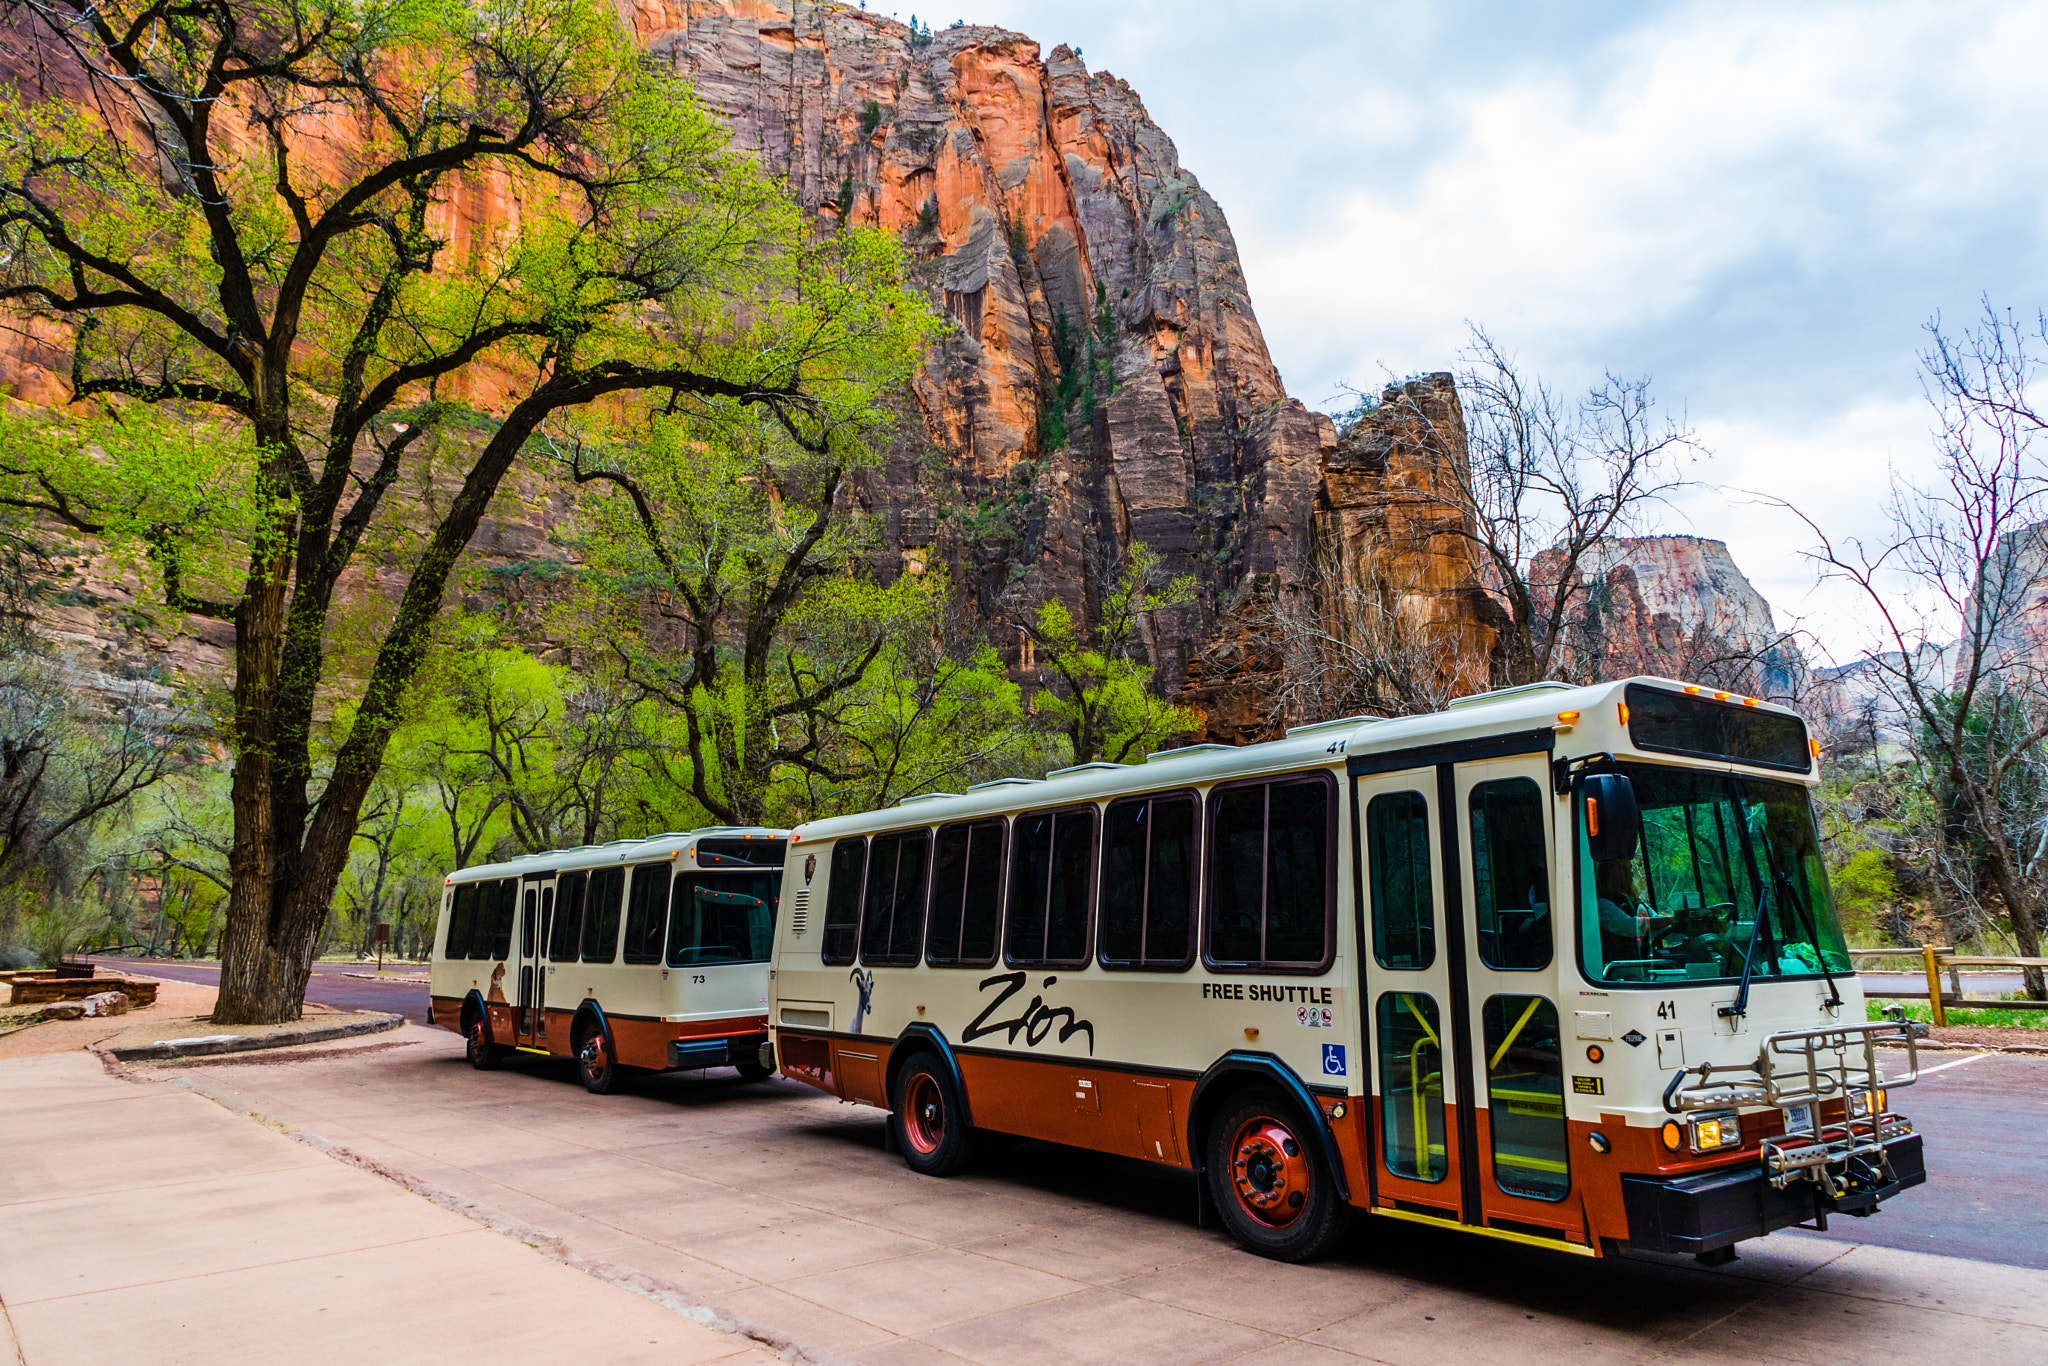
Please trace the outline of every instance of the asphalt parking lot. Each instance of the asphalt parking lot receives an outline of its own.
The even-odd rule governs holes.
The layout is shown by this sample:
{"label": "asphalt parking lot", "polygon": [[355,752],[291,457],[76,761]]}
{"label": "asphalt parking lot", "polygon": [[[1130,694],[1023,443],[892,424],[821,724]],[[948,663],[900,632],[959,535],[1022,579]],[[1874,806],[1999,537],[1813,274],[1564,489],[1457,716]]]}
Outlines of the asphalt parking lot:
{"label": "asphalt parking lot", "polygon": [[[972,1174],[946,1182],[917,1178],[883,1148],[882,1116],[779,1080],[748,1086],[726,1072],[642,1078],[625,1095],[589,1096],[560,1063],[522,1058],[491,1074],[468,1069],[454,1035],[410,1027],[359,1050],[162,1074],[271,1121],[299,1126],[418,1190],[447,1193],[522,1239],[553,1238],[588,1266],[652,1280],[676,1297],[767,1329],[815,1354],[874,1363],[1099,1361],[1428,1362],[1512,1358],[1518,1362],[1829,1361],[1850,1353],[2038,1363],[2048,1351],[2048,1280],[2021,1234],[2044,1185],[2039,1167],[2015,1173],[1984,1219],[1961,1214],[1947,1231],[1925,1211],[1956,1194],[1929,1148],[1936,1181],[1874,1221],[1840,1221],[1828,1236],[1788,1231],[1746,1246],[1740,1261],[1712,1271],[1678,1259],[1592,1261],[1373,1219],[1362,1220],[1338,1255],[1312,1267],[1281,1266],[1243,1254],[1219,1232],[1194,1227],[1191,1178],[1161,1168],[1037,1144],[1003,1145]],[[1946,1089],[1995,1097],[2048,1082],[2048,1061],[1992,1058],[1925,1079],[1922,1103]],[[1963,1238],[1969,1228],[2013,1230],[2014,1254],[1990,1260],[1941,1254],[1963,1244],[1996,1254],[1999,1237]]]}

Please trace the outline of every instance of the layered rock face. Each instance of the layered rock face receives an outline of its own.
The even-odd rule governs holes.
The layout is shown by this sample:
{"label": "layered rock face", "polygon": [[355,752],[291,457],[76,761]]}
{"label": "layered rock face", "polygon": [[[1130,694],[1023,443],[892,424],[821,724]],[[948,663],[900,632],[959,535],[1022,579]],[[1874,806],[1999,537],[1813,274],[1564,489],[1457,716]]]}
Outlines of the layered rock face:
{"label": "layered rock face", "polygon": [[[1589,548],[1572,580],[1575,589],[1585,588],[1567,640],[1567,668],[1589,676],[1612,677],[1645,674],[1716,683],[1776,698],[1795,696],[1804,688],[1805,664],[1795,645],[1774,626],[1770,607],[1740,571],[1724,542],[1686,535],[1607,539]],[[1531,565],[1531,587],[1559,582],[1563,555],[1553,549],[1537,555]]]}
{"label": "layered rock face", "polygon": [[[1376,595],[1446,648],[1461,691],[1482,686],[1489,636],[1470,562],[1425,519],[1423,444],[1386,426],[1339,438],[1330,421],[1288,397],[1259,330],[1227,221],[1125,81],[1009,30],[965,25],[929,34],[844,5],[772,0],[642,0],[621,9],[652,67],[686,79],[745,149],[820,219],[868,223],[900,237],[933,301],[953,322],[917,376],[897,447],[854,491],[885,529],[875,568],[885,576],[944,566],[1014,668],[1031,672],[1030,648],[1015,624],[1048,597],[1091,617],[1101,589],[1139,543],[1161,555],[1163,576],[1193,579],[1194,601],[1154,615],[1144,642],[1162,690],[1196,705],[1213,740],[1257,739],[1271,723],[1265,692],[1284,644],[1261,631],[1256,607],[1326,574]],[[524,559],[556,557],[545,529],[566,510],[565,496],[530,474],[508,486],[467,555],[472,568],[511,583]],[[118,610],[133,585],[81,563],[77,590],[53,627],[112,662],[142,655]],[[65,338],[50,329],[9,335],[0,350],[0,379],[30,402],[62,402]],[[450,241],[465,242],[524,210],[485,176],[440,208]],[[211,635],[176,642],[169,663],[180,672],[217,670],[232,632],[208,625]],[[1448,376],[1432,376],[1418,401],[1462,430]],[[15,61],[6,72],[13,81],[44,80]],[[492,393],[460,394],[489,409]]]}
{"label": "layered rock face", "polygon": [[1089,612],[1102,582],[1138,542],[1161,554],[1165,574],[1194,576],[1198,601],[1157,615],[1148,642],[1164,688],[1174,691],[1246,582],[1267,575],[1294,584],[1303,575],[1305,521],[1318,485],[1328,423],[1288,398],[1259,331],[1227,222],[1126,82],[1008,30],[966,25],[928,34],[846,6],[746,0],[641,0],[630,14],[649,61],[686,79],[748,149],[813,212],[877,226],[903,238],[953,325],[915,384],[921,427],[861,491],[889,532],[880,570],[947,562],[1014,665],[1027,663],[1013,618],[1048,596]]}

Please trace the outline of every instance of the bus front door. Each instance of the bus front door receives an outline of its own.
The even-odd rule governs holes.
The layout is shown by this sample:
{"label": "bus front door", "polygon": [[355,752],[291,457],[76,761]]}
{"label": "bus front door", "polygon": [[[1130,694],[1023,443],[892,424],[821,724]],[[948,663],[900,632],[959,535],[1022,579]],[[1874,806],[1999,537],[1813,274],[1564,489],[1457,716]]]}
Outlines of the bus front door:
{"label": "bus front door", "polygon": [[1462,1145],[1469,1156],[1466,1220],[1520,1235],[1582,1240],[1585,1227],[1572,1197],[1557,994],[1559,945],[1569,951],[1566,908],[1553,905],[1558,852],[1552,848],[1555,804],[1544,753],[1455,764],[1446,795],[1456,803],[1454,817],[1444,822],[1445,838],[1457,840],[1459,938],[1465,941],[1460,1029],[1471,1044],[1457,1087],[1472,1099]]}
{"label": "bus front door", "polygon": [[520,950],[520,965],[518,979],[517,1043],[519,1047],[545,1049],[547,1045],[545,1015],[546,956],[552,928],[555,883],[551,875],[546,881],[525,881],[522,891]]}
{"label": "bus front door", "polygon": [[1472,1102],[1456,1086],[1469,1045],[1458,1025],[1464,1005],[1459,941],[1446,910],[1454,909],[1456,889],[1441,871],[1455,858],[1455,841],[1447,842],[1439,768],[1435,766],[1353,776],[1364,922],[1359,958],[1374,1103],[1372,1188],[1376,1207],[1399,1213],[1466,1223],[1469,1146],[1458,1141]]}

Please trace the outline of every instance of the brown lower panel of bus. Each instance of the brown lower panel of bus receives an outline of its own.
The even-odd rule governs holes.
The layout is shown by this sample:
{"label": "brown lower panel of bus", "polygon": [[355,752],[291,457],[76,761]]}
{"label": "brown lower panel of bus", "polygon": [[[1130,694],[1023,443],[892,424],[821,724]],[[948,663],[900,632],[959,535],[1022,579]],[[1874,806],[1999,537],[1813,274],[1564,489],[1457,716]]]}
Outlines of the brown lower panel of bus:
{"label": "brown lower panel of bus", "polygon": [[[1059,1060],[954,1050],[976,1127],[1184,1168],[1192,1167],[1197,1154],[1187,1152],[1187,1119],[1197,1077]],[[843,1099],[889,1108],[885,1072],[894,1041],[880,1038],[855,1040],[801,1035],[784,1028],[777,1035],[777,1062],[783,1073]],[[1345,1117],[1331,1122],[1355,1198],[1364,1200],[1364,1123],[1356,1105],[1347,1105]],[[1320,1097],[1327,1111],[1345,1098]]]}
{"label": "brown lower panel of bus", "polygon": [[[1186,1119],[1195,1077],[955,1050],[977,1127],[1188,1168],[1196,1155],[1186,1152]],[[1507,1192],[1494,1177],[1489,1111],[1482,1107],[1475,1116],[1479,1153],[1469,1178],[1479,1184],[1478,1202],[1484,1227],[1598,1249],[1602,1238],[1625,1239],[1628,1233],[1620,1180],[1624,1174],[1681,1175],[1755,1160],[1755,1142],[1777,1128],[1746,1133],[1744,1150],[1714,1157],[1676,1156],[1662,1149],[1655,1129],[1627,1126],[1620,1115],[1603,1116],[1601,1122],[1568,1121],[1564,1160],[1570,1183],[1564,1198],[1553,1202]],[[1330,1119],[1354,1204],[1377,1204],[1462,1223],[1462,1168],[1453,1143],[1445,1180],[1426,1182],[1393,1174],[1383,1163],[1368,1177],[1367,1161],[1381,1162],[1371,1138],[1377,1102],[1350,1097],[1343,1117]],[[888,1108],[884,1073],[895,1041],[804,1036],[784,1029],[777,1036],[777,1061],[784,1074],[845,1099]],[[1457,1106],[1446,1105],[1442,1132],[1458,1133]],[[1596,1129],[1610,1141],[1611,1152],[1598,1155],[1589,1142]],[[1327,1116],[1340,1098],[1319,1095]],[[1822,1119],[1839,1117],[1839,1102]]]}
{"label": "brown lower panel of bus", "polygon": [[[725,1038],[766,1033],[767,1023],[765,1014],[679,1022],[620,1015],[607,1015],[619,1064],[649,1070],[664,1070],[667,1065],[667,1046],[671,1041]],[[573,1052],[574,1010],[547,1008],[543,1012],[541,1045],[553,1055],[567,1057]],[[522,1042],[517,1031],[518,1006],[493,1001],[485,1004],[495,1042],[509,1046]],[[463,998],[434,997],[429,1008],[431,1023],[460,1033]]]}

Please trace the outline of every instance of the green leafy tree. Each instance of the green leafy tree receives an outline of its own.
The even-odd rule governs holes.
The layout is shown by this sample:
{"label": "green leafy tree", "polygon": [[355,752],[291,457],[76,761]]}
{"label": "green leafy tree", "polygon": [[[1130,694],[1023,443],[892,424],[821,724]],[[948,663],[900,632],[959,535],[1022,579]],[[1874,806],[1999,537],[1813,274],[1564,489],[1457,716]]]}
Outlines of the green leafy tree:
{"label": "green leafy tree", "polygon": [[1150,687],[1154,669],[1135,658],[1145,620],[1151,612],[1192,601],[1196,592],[1192,576],[1183,575],[1162,586],[1159,582],[1160,557],[1141,543],[1133,546],[1102,594],[1097,623],[1090,629],[1057,599],[1043,603],[1031,619],[1018,623],[1034,645],[1042,688],[1032,701],[1066,740],[1074,765],[1098,761],[1125,762],[1199,730],[1199,718],[1188,708],[1169,703]]}
{"label": "green leafy tree", "polygon": [[778,424],[664,420],[631,445],[567,448],[572,476],[592,489],[583,507],[586,630],[616,658],[636,687],[681,718],[686,787],[696,803],[720,823],[759,824],[776,808],[778,782],[854,782],[839,743],[859,687],[892,641],[925,620],[941,587],[908,575],[885,587],[862,571],[872,546],[872,529],[845,494],[847,476],[876,457],[864,437],[887,426],[892,416],[878,404],[864,428],[850,424],[830,443],[793,442]]}
{"label": "green leafy tree", "polygon": [[[632,421],[637,394],[679,413],[766,412],[794,443],[824,452],[915,342],[910,301],[896,289],[893,255],[854,231],[824,243],[678,84],[643,69],[613,9],[590,0],[0,0],[0,19],[46,60],[0,99],[0,301],[70,328],[72,414],[0,423],[0,498],[105,543],[132,547],[172,612],[215,617],[236,627],[231,719],[233,842],[217,1023],[294,1019],[362,810],[423,658],[450,574],[504,479],[551,416],[584,409],[590,423]],[[358,654],[330,654],[345,576],[370,560],[397,598],[367,611]],[[520,213],[465,222],[453,212],[458,186],[491,186]],[[351,700],[349,726],[326,761],[316,757],[316,717]]]}

